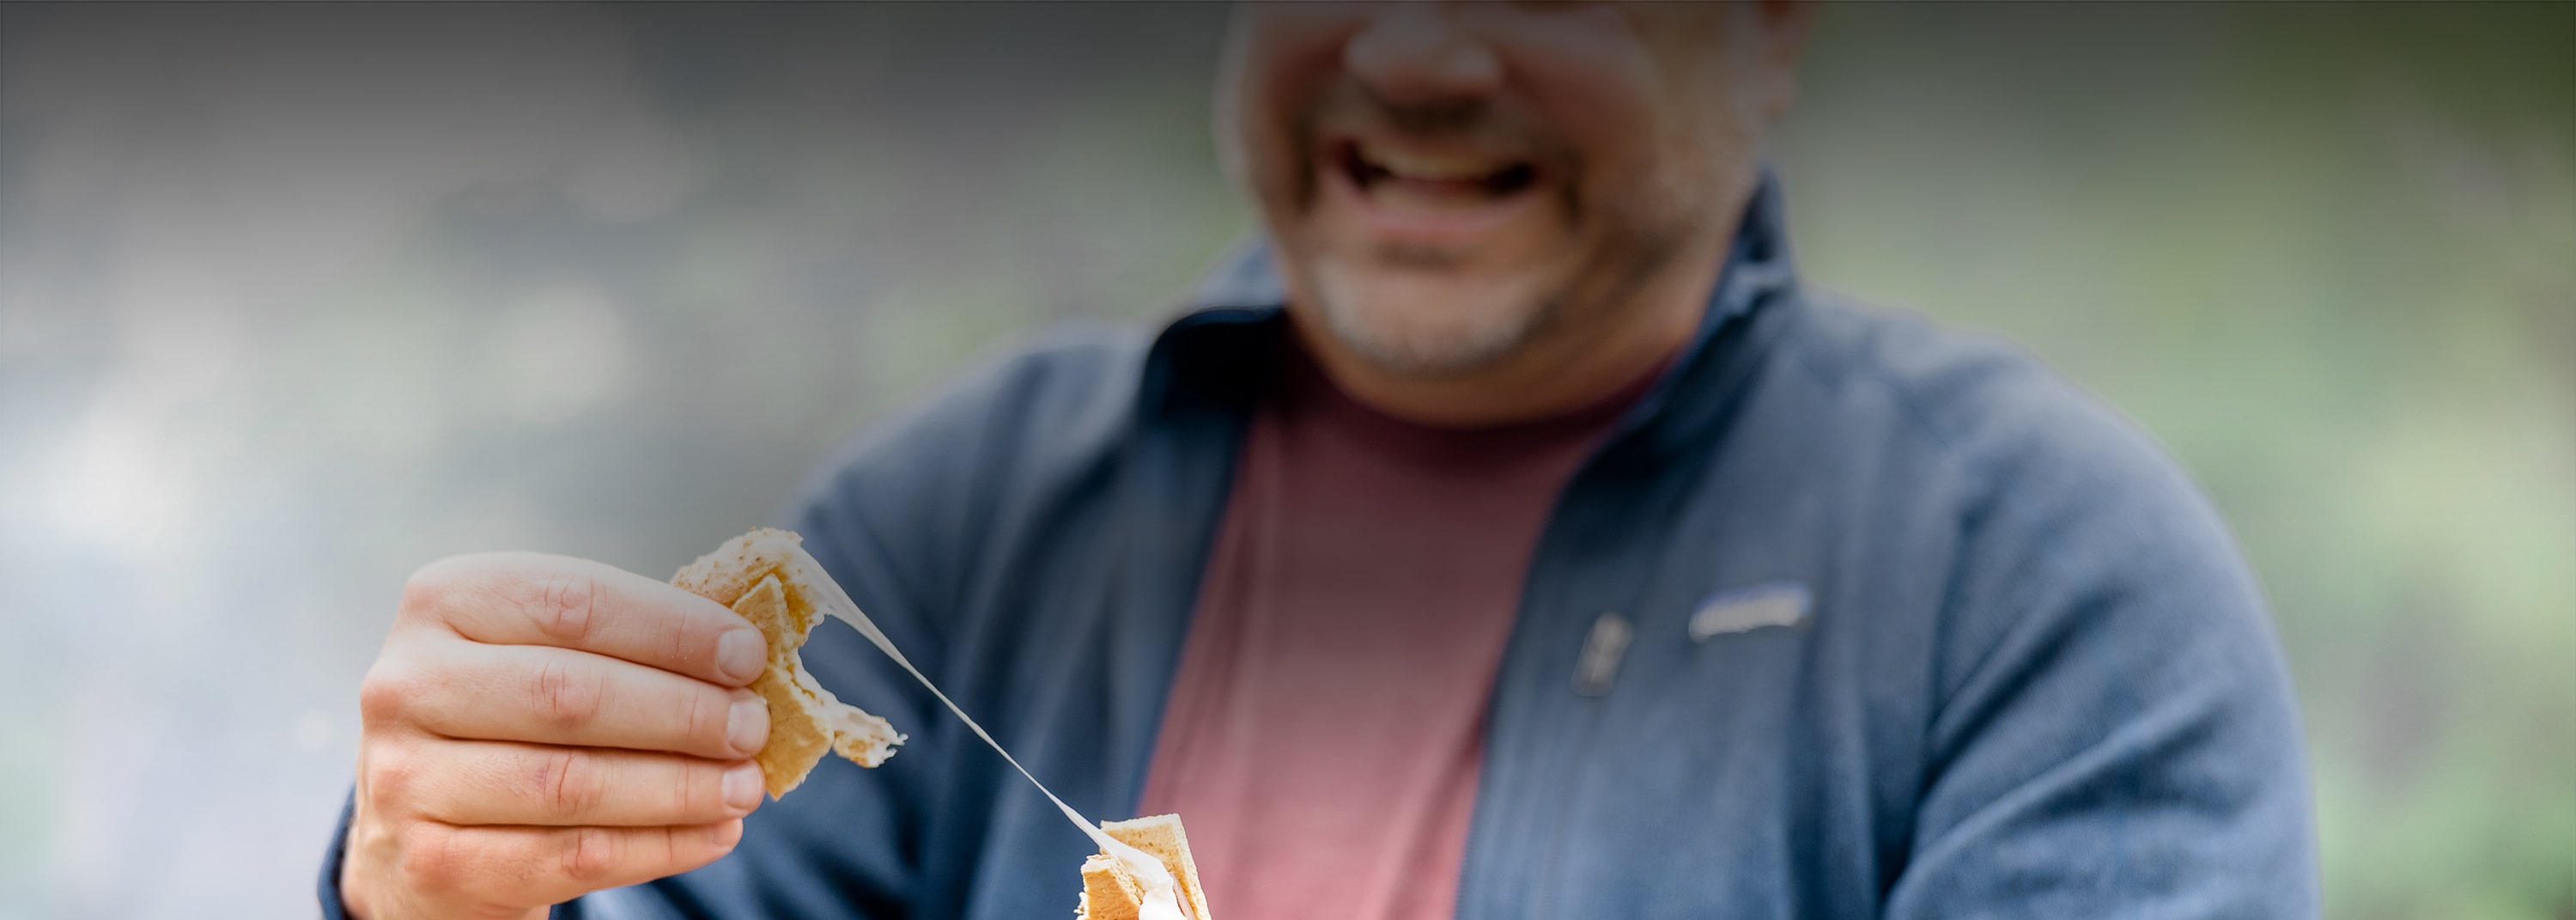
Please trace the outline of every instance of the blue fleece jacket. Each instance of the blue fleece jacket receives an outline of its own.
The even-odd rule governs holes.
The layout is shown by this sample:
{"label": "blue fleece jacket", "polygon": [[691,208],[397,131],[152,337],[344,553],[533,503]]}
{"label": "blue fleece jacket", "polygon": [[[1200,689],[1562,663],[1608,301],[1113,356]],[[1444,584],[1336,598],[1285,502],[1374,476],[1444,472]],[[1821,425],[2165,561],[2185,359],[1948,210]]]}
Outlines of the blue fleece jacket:
{"label": "blue fleece jacket", "polygon": [[[2309,797],[2290,687],[2259,593],[2211,507],[2155,445],[2094,401],[2011,350],[1832,301],[1797,283],[1788,258],[1776,189],[1764,183],[1696,340],[1565,488],[1539,541],[1491,701],[1485,762],[1459,887],[1460,918],[1855,917],[2305,917],[2317,911]],[[1259,376],[1283,327],[1280,287],[1257,249],[1214,276],[1191,312],[1151,339],[1118,335],[1061,340],[1019,353],[858,443],[822,478],[791,526],[901,648],[1054,789],[1095,818],[1133,814]],[[827,624],[803,651],[822,683],[912,735],[899,754],[874,772],[828,759],[793,796],[756,811],[737,852],[702,870],[565,904],[559,917],[1023,919],[1070,916],[1088,843],[1018,776],[852,631]],[[321,883],[325,915],[339,917],[336,840]]]}

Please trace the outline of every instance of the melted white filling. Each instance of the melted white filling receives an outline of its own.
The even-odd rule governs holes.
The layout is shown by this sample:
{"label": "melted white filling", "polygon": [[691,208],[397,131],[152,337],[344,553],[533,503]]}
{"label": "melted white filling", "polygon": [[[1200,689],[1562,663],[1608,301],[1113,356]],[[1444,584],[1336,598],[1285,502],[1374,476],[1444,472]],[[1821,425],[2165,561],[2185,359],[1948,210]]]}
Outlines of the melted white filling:
{"label": "melted white filling", "polygon": [[[1180,909],[1176,881],[1160,861],[1110,837],[1045,787],[999,744],[996,740],[941,691],[904,656],[801,545],[795,545],[790,565],[799,579],[822,590],[815,600],[817,608],[853,627],[924,686],[959,719],[1045,795],[1076,826],[1129,868],[1144,887],[1141,920],[1193,920]],[[829,699],[818,683],[811,689]]]}
{"label": "melted white filling", "polygon": [[1110,845],[1110,854],[1120,860],[1144,888],[1139,920],[1190,920],[1180,908],[1176,882],[1166,867],[1157,859],[1139,850],[1104,835],[1101,840]]}

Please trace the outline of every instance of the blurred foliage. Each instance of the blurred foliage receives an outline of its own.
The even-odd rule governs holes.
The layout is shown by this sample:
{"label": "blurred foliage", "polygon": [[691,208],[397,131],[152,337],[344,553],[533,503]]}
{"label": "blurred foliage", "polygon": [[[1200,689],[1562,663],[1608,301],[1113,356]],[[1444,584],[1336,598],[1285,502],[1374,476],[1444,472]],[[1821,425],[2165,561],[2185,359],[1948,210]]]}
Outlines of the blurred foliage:
{"label": "blurred foliage", "polygon": [[[408,569],[445,552],[512,546],[571,552],[659,572],[776,508],[833,443],[1008,340],[1060,322],[1149,322],[1251,219],[1214,170],[1206,84],[1222,10],[1184,5],[157,6],[108,8],[0,5],[0,548],[12,637],[0,657],[0,917],[295,915],[344,789],[355,736],[354,692]],[[2213,493],[2265,584],[2298,681],[2315,772],[2330,917],[2576,918],[2576,202],[2576,5],[1935,5],[1828,6],[1778,153],[1801,263],[1813,282],[2014,339],[2153,430]]]}

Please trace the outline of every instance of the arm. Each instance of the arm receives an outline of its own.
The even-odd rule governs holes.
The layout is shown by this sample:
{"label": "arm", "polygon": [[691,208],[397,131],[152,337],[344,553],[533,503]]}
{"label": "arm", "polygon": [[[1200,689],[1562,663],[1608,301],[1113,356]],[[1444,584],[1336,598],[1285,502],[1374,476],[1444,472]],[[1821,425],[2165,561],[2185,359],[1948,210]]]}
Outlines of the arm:
{"label": "arm", "polygon": [[1888,917],[2305,917],[2318,911],[2307,781],[2289,681],[2258,593],[2215,518],[2178,474],[2159,468],[2150,476],[2063,490],[2065,473],[2039,470],[1999,479],[2025,498],[2003,501],[1973,537],[1953,594],[1957,639],[1944,648],[1947,693],[1932,722],[1911,860],[1886,897]]}

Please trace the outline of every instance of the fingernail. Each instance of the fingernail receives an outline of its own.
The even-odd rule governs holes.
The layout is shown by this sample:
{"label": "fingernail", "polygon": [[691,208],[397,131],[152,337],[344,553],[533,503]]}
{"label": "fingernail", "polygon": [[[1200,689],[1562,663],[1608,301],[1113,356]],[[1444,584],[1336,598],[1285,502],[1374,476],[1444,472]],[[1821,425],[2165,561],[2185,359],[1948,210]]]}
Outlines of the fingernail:
{"label": "fingernail", "polygon": [[717,827],[712,835],[716,846],[729,851],[738,843],[743,834],[744,826],[742,819],[733,819]]}
{"label": "fingernail", "polygon": [[735,809],[748,811],[757,805],[763,792],[762,774],[757,764],[747,762],[728,769],[722,780],[722,791],[725,803]]}
{"label": "fingernail", "polygon": [[752,629],[731,629],[720,637],[716,662],[718,669],[736,682],[747,683],[757,677],[765,667],[765,644],[760,632]]}
{"label": "fingernail", "polygon": [[737,752],[747,755],[757,752],[764,746],[769,728],[769,721],[765,701],[755,695],[734,702],[728,712],[727,739]]}

